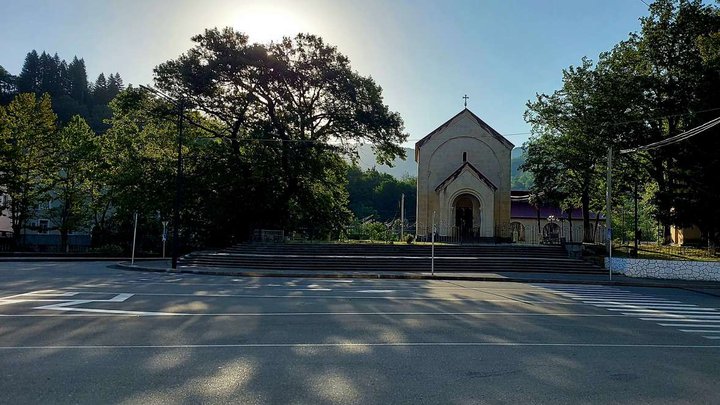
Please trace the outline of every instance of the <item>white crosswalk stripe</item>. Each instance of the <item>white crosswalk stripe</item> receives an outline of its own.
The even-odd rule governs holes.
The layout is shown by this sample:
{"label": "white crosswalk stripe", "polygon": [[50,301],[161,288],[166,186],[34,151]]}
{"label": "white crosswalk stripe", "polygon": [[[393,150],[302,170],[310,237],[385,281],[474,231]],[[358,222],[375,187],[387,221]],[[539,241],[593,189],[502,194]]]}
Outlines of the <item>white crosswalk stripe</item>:
{"label": "white crosswalk stripe", "polygon": [[680,301],[650,296],[613,287],[602,286],[562,285],[555,286],[535,285],[537,287],[551,290],[557,295],[610,311],[617,312],[630,317],[637,317],[641,320],[655,322],[660,326],[677,328],[681,332],[693,334],[701,334],[702,337],[715,340],[720,339],[720,311],[716,308],[699,307],[693,304],[687,304]]}

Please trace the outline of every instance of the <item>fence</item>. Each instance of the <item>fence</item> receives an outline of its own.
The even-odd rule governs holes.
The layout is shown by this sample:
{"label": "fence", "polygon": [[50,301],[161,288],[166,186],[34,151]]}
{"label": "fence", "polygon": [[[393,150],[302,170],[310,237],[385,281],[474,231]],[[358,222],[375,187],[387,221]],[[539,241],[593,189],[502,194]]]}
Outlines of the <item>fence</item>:
{"label": "fence", "polygon": [[[466,243],[485,243],[500,242],[535,245],[542,244],[559,244],[563,242],[583,242],[584,231],[581,224],[571,228],[567,222],[558,224],[554,223],[540,224],[525,224],[518,222],[510,222],[512,223],[496,225],[494,229],[494,236],[484,236],[478,227],[468,228],[462,228],[455,226],[449,226],[441,224],[436,225],[436,241],[461,244]],[[416,235],[418,241],[430,241],[432,227],[422,224],[416,224],[405,229],[407,233],[412,233]],[[605,225],[598,225],[597,227],[593,226],[591,241],[597,244],[604,244],[606,240]]]}
{"label": "fence", "polygon": [[713,246],[702,247],[667,245],[663,245],[656,243],[639,243],[637,252],[632,244],[625,245],[621,245],[613,247],[617,255],[621,256],[653,259],[670,260],[720,260],[720,249]]}
{"label": "fence", "polygon": [[[524,224],[517,222],[512,222],[495,226],[493,230],[493,236],[487,236],[480,227],[469,227],[449,226],[445,224],[436,224],[435,233],[435,241],[442,243],[457,244],[488,243],[509,243],[535,245],[542,244],[559,244],[563,242],[583,242],[583,230],[581,224],[571,228],[568,223]],[[432,238],[432,227],[421,223],[407,223],[403,228],[398,220],[385,223],[377,222],[356,223],[344,228],[340,235],[324,235],[320,237],[314,233],[306,230],[300,230],[286,233],[282,230],[272,230],[258,229],[253,232],[253,241],[263,243],[280,243],[286,240],[299,241],[313,241],[345,239],[362,241],[405,242],[410,238],[420,242],[430,242]],[[605,244],[605,224],[599,224],[596,228],[593,224],[593,234],[591,240],[597,244]]]}
{"label": "fence", "polygon": [[[22,234],[22,248],[38,252],[60,252],[61,238],[59,234]],[[83,253],[88,252],[91,244],[91,239],[90,235],[82,234],[73,234],[68,235],[67,246],[67,253]]]}
{"label": "fence", "polygon": [[256,229],[253,233],[253,242],[266,243],[283,243],[285,239],[284,230],[274,230],[260,229]]}

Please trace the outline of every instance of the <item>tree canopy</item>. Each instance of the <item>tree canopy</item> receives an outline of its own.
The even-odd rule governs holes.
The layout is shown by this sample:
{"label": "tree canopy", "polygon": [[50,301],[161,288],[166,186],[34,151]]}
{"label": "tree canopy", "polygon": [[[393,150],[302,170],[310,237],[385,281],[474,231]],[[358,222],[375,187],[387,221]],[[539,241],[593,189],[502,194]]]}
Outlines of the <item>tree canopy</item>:
{"label": "tree canopy", "polygon": [[[597,65],[585,58],[579,66],[564,70],[562,88],[550,95],[539,94],[536,101],[528,103],[526,119],[532,126],[534,135],[526,146],[528,155],[524,168],[533,172],[535,184],[532,190],[537,196],[555,198],[572,203],[579,199],[584,210],[601,207],[606,167],[606,151],[609,146],[616,150],[639,146],[671,137],[718,116],[720,105],[720,34],[720,10],[699,0],[658,0],[649,5],[650,15],[641,19],[642,29],[600,56]],[[719,183],[707,174],[718,170],[720,162],[716,151],[720,145],[718,130],[714,129],[707,133],[668,147],[617,158],[614,173],[617,194],[639,187],[653,191],[652,203],[656,206],[655,217],[666,225],[674,224],[682,226],[697,225],[711,240],[718,241],[720,209]]]}
{"label": "tree canopy", "polygon": [[235,227],[234,236],[258,227],[324,232],[337,230],[348,220],[346,181],[346,164],[342,157],[351,154],[359,141],[372,144],[381,162],[387,162],[404,153],[399,144],[406,139],[401,118],[383,103],[381,89],[371,78],[364,77],[352,70],[348,59],[317,36],[302,34],[270,44],[251,44],[245,34],[227,28],[208,30],[192,39],[197,44],[178,58],[162,64],[155,69],[155,80],[158,88],[216,124],[217,131],[209,135],[221,142],[223,156],[220,171],[225,175],[222,181],[226,220]]}
{"label": "tree canopy", "polygon": [[107,104],[125,87],[119,73],[111,74],[108,80],[102,72],[95,82],[89,82],[84,59],[75,56],[69,64],[56,54],[52,55],[44,51],[39,54],[35,49],[27,54],[20,73],[15,77],[0,66],[0,104],[8,104],[15,94],[28,93],[33,93],[39,96],[47,94],[51,97],[53,110],[56,114],[61,124],[68,123],[76,114],[84,118],[96,133],[103,133],[108,127],[104,121],[110,118],[111,112]]}

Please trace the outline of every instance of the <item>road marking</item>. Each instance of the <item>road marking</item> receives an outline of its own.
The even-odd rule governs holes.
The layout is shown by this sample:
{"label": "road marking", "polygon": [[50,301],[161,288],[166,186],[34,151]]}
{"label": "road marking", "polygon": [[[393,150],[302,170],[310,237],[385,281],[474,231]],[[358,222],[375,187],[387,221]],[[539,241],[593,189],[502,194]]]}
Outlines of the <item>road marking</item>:
{"label": "road marking", "polygon": [[691,318],[679,317],[677,318],[639,318],[642,320],[652,321],[659,322],[689,322],[698,323],[702,322],[713,323],[720,323],[720,320],[708,319],[694,319],[695,317]]}
{"label": "road marking", "polygon": [[364,293],[392,293],[396,291],[394,290],[359,290],[353,292]]}
{"label": "road marking", "polygon": [[[693,304],[683,304],[679,305],[670,303],[639,303],[635,304],[625,303],[603,302],[601,303],[589,303],[592,305],[603,308],[608,307],[640,308],[656,308],[679,309],[691,309],[706,308],[704,307],[699,307]],[[708,309],[706,310],[716,311],[716,309]]]}
{"label": "road marking", "polygon": [[[537,285],[533,286],[552,291],[561,296],[570,297],[596,307],[615,312],[620,312],[624,315],[631,316],[637,316],[642,320],[655,322],[662,326],[668,326],[681,327],[688,326],[692,323],[701,323],[707,326],[713,323],[720,323],[720,312],[715,308],[698,307],[692,304],[684,304],[659,298],[636,294],[611,287],[597,287],[585,290],[581,287],[575,287],[571,289],[564,287],[557,288]],[[660,322],[675,322],[674,324],[662,323]],[[679,329],[684,333],[690,330]],[[714,337],[703,336],[703,337],[715,339]]]}
{"label": "road marking", "polygon": [[675,312],[671,311],[665,312],[653,312],[634,311],[630,312],[621,312],[625,315],[632,316],[657,317],[678,317],[696,319],[720,319],[720,315],[706,315],[706,313],[686,312]]}
{"label": "road marking", "polygon": [[668,309],[664,309],[650,308],[646,309],[634,308],[605,308],[606,310],[613,311],[622,312],[628,314],[636,313],[641,314],[694,314],[720,317],[720,313],[716,312],[707,311],[691,309],[678,310]]}
{"label": "road marking", "polygon": [[660,300],[644,300],[640,301],[628,300],[583,300],[584,303],[595,305],[596,304],[622,304],[639,305],[647,304],[656,305],[654,304],[660,305],[665,304],[679,306],[697,306],[693,304],[682,304],[678,301],[671,301],[659,299]]}
{"label": "road marking", "polygon": [[0,298],[0,301],[9,300],[20,297],[30,297],[27,299],[31,299],[34,297],[69,297],[74,296],[78,294],[78,292],[54,292],[54,290],[40,290],[38,291],[34,291],[22,293]]}
{"label": "road marking", "polygon": [[[311,300],[334,299],[371,300],[406,301],[441,301],[462,302],[521,303],[536,305],[548,304],[555,305],[586,305],[581,302],[574,301],[562,302],[550,300],[521,300],[518,298],[504,299],[480,298],[472,297],[460,298],[438,297],[408,296],[395,296],[341,295],[286,295],[264,294],[232,294],[214,293],[208,294],[186,293],[158,293],[130,292],[135,296],[180,297],[205,298],[239,298],[243,299],[268,298],[306,299]],[[74,293],[103,295],[101,294],[117,294],[117,292],[103,291],[82,291]]]}
{"label": "road marking", "polygon": [[[302,317],[311,316],[526,316],[549,317],[587,317],[610,318],[626,318],[619,314],[589,314],[567,313],[537,313],[507,312],[284,312],[252,313],[191,313],[169,312],[136,311],[112,310],[62,307],[55,310],[83,312],[106,314],[110,316],[122,315],[135,316],[173,316],[196,317],[255,317],[270,316],[287,317],[298,316]],[[62,316],[71,317],[91,316],[102,317],[98,315],[24,314],[0,314],[0,318],[27,317],[58,317]]]}
{"label": "road marking", "polygon": [[[156,312],[137,311],[102,309],[85,308],[65,307],[47,307],[43,308],[35,308],[38,309],[46,309],[60,311],[85,312],[90,313],[115,314],[121,315],[134,316],[186,316],[192,314],[180,313]],[[88,302],[77,302],[72,304],[75,305]]]}
{"label": "road marking", "polygon": [[53,304],[36,307],[34,309],[42,310],[65,311],[79,312],[100,313],[114,314],[133,315],[137,316],[144,315],[173,315],[173,313],[160,312],[156,313],[143,311],[131,311],[107,309],[81,308],[74,307],[77,305],[92,303],[119,303],[124,302],[134,295],[130,293],[120,293],[112,298],[105,300],[74,300]]}
{"label": "road marking", "polygon": [[659,323],[660,326],[675,327],[682,327],[689,328],[687,327],[698,328],[702,328],[700,327],[709,328],[720,328],[720,325],[714,324],[697,324],[677,323]]}
{"label": "road marking", "polygon": [[703,336],[704,338],[718,340],[716,339],[720,339],[720,336]]}
{"label": "road marking", "polygon": [[680,331],[690,333],[720,333],[720,330],[716,330],[698,329],[680,329]]}
{"label": "road marking", "polygon": [[109,300],[103,301],[99,300],[95,300],[95,302],[123,302],[132,297],[134,295],[130,293],[122,293],[117,295]]}
{"label": "road marking", "polygon": [[[518,299],[487,299],[471,297],[463,298],[430,297],[398,296],[377,296],[355,295],[289,295],[263,294],[220,294],[216,293],[208,294],[186,293],[156,293],[132,292],[130,293],[136,296],[156,296],[161,297],[165,296],[176,297],[185,297],[202,298],[206,297],[219,298],[280,298],[303,299],[310,299],[314,300],[321,299],[352,299],[377,300],[381,299],[392,300],[401,300],[438,301],[457,301],[480,302],[519,302]],[[580,303],[575,302],[567,303],[562,303],[555,301],[521,301],[534,304],[573,305],[583,305]],[[82,292],[90,294],[117,294],[117,292],[108,292],[95,291],[91,292]]]}
{"label": "road marking", "polygon": [[589,299],[593,299],[599,297],[608,298],[606,297],[629,298],[649,298],[646,296],[641,294],[629,293],[619,293],[597,292],[556,292],[556,294],[568,296],[585,297]]}
{"label": "road marking", "polygon": [[699,313],[718,314],[717,310],[712,308],[696,307],[686,307],[666,306],[644,305],[594,305],[597,307],[604,308],[608,310],[623,311],[627,311],[631,312],[636,311],[665,311],[669,312],[680,311],[694,311]]}
{"label": "road marking", "polygon": [[623,344],[601,343],[536,343],[514,342],[386,342],[374,343],[348,342],[346,343],[255,343],[233,344],[189,344],[167,345],[68,345],[46,346],[0,346],[0,350],[102,350],[125,349],[195,349],[240,348],[300,348],[304,347],[317,348],[358,347],[574,347],[597,348],[647,348],[686,349],[720,349],[720,345],[685,345],[663,344]]}

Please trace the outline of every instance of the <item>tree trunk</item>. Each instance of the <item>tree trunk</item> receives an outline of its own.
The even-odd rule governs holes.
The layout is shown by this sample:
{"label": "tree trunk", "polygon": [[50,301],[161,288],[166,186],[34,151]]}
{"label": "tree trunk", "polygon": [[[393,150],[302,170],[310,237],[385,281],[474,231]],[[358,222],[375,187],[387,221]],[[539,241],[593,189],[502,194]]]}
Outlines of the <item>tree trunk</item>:
{"label": "tree trunk", "polygon": [[569,231],[569,241],[572,242],[573,242],[573,224],[572,219],[573,221],[572,214],[573,208],[569,208],[567,211],[568,215]]}
{"label": "tree trunk", "polygon": [[597,235],[597,233],[599,226],[600,211],[598,209],[598,212],[596,212],[595,224],[594,229],[594,235]]}
{"label": "tree trunk", "polygon": [[583,242],[591,243],[595,242],[592,233],[592,227],[590,223],[589,211],[590,201],[589,191],[586,187],[582,192],[581,199],[582,211],[583,219]]}
{"label": "tree trunk", "polygon": [[24,220],[23,215],[21,211],[20,205],[14,197],[15,196],[11,196],[11,227],[13,231],[13,237],[15,249],[16,249],[22,245],[22,237],[21,232],[24,224]]}
{"label": "tree trunk", "polygon": [[60,229],[60,251],[61,253],[65,253],[67,252],[68,244],[68,233],[69,233],[67,229],[63,227],[63,228]]}

